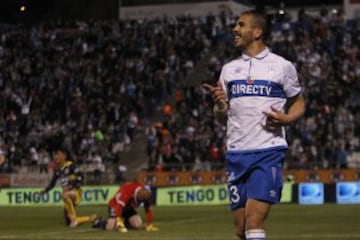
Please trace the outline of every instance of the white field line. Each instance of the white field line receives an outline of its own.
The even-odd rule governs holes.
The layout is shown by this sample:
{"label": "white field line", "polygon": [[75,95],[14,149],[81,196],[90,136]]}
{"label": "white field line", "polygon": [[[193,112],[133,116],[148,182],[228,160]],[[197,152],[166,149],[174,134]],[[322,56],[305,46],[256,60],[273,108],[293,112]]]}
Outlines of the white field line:
{"label": "white field line", "polygon": [[[360,239],[360,234],[330,234],[320,235],[322,234],[314,235],[316,234],[291,235],[285,234],[287,235],[272,235],[270,240],[273,239],[290,239],[288,240],[295,239]],[[74,236],[59,236],[59,234],[64,232],[52,232],[54,233],[48,232],[50,233],[44,234],[22,236],[18,236],[10,235],[0,236],[0,239],[18,240],[23,239],[46,240],[61,240],[74,239]],[[195,236],[179,237],[156,236],[156,240],[225,240],[221,237],[193,237]],[[76,236],[76,240],[86,240],[91,239],[98,240],[119,239],[119,236],[115,235],[109,235],[105,236],[82,236],[84,237]],[[121,234],[121,240],[142,240],[138,236],[128,237],[124,236],[124,234]],[[149,239],[147,236],[143,238]],[[235,237],[232,239],[236,239]]]}
{"label": "white field line", "polygon": [[171,225],[175,224],[188,223],[197,222],[203,220],[208,220],[218,218],[217,216],[205,216],[203,217],[194,218],[188,219],[182,219],[171,221],[162,222],[158,222],[155,224],[160,226],[163,225]]}

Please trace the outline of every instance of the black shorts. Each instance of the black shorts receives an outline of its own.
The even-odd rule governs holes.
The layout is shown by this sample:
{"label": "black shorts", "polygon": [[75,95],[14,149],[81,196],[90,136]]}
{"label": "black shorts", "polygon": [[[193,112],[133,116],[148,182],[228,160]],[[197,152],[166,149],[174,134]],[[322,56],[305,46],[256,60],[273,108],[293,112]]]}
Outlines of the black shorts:
{"label": "black shorts", "polygon": [[[125,206],[123,209],[122,216],[122,220],[123,218],[124,223],[127,228],[131,228],[131,226],[129,220],[131,217],[138,214],[136,210],[135,209],[131,207]],[[110,208],[109,209],[109,217],[111,218],[115,218],[115,213],[114,209]]]}

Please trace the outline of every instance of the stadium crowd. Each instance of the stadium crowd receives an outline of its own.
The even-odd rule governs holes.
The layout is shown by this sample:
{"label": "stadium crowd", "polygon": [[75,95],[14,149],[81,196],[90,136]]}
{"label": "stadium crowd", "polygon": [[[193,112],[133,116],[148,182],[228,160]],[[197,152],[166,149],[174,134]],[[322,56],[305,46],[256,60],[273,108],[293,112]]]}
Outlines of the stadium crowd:
{"label": "stadium crowd", "polygon": [[[345,23],[341,12],[333,13],[321,11],[317,17],[310,17],[303,11],[299,11],[298,20],[292,21],[289,17],[273,18],[272,25],[272,33],[268,40],[272,51],[281,55],[293,62],[297,68],[300,80],[304,88],[304,94],[307,104],[306,116],[296,124],[288,128],[289,150],[286,157],[285,168],[294,169],[360,168],[360,147],[359,143],[360,131],[360,94],[360,54],[359,50],[360,30],[359,22]],[[166,105],[164,107],[164,120],[162,124],[156,123],[148,132],[150,149],[149,153],[151,169],[156,167],[160,161],[159,169],[176,170],[182,169],[189,170],[206,170],[224,168],[224,162],[223,153],[225,149],[224,143],[225,137],[223,127],[215,122],[209,110],[212,104],[209,94],[203,90],[201,84],[181,89],[183,97],[175,96],[176,110],[170,115],[165,113]],[[234,21],[233,16],[228,15],[216,22],[218,33],[214,47],[208,61],[207,78],[212,81],[216,81],[222,65],[232,58],[236,57],[232,44],[227,41],[232,36],[226,36],[225,32],[229,32]]]}
{"label": "stadium crowd", "polygon": [[2,97],[1,105],[2,113],[0,119],[2,149],[6,154],[6,162],[2,167],[2,171],[17,171],[22,166],[41,166],[49,164],[51,152],[55,145],[63,141],[70,149],[79,162],[117,161],[120,152],[124,151],[132,142],[138,124],[146,124],[153,111],[171,95],[175,82],[179,83],[200,58],[204,51],[210,47],[209,37],[200,33],[210,31],[203,28],[212,24],[195,23],[193,18],[179,17],[175,21],[171,19],[146,21],[82,22],[71,23],[58,21],[43,23],[33,26],[18,26],[2,28],[0,46],[0,86]]}
{"label": "stadium crowd", "polygon": [[[87,163],[117,162],[120,154],[130,146],[139,125],[146,127],[148,163],[149,170],[215,170],[224,168],[225,128],[215,121],[210,110],[212,106],[211,97],[201,86],[201,80],[215,81],[223,64],[240,53],[234,52],[231,41],[231,30],[236,15],[225,13],[218,16],[210,15],[203,17],[179,16],[175,19],[169,18],[136,21],[132,20],[108,22],[95,21],[70,23],[58,21],[23,27],[0,28],[0,88],[2,97],[0,121],[1,141],[1,151],[6,154],[6,164],[1,167],[1,171],[18,171],[23,166],[40,166],[41,172],[46,172],[51,161],[52,150],[60,139],[69,147],[78,162]],[[299,19],[273,19],[273,32],[268,41],[273,51],[292,61],[297,67],[307,103],[306,117],[287,130],[290,146],[286,162],[286,168],[335,168],[360,167],[359,151],[360,123],[360,54],[359,49],[360,25],[345,25],[341,13],[335,14],[323,12],[314,18],[299,12]],[[151,122],[152,117],[160,107],[163,119],[159,122]],[[202,72],[203,79],[190,79],[192,70]],[[198,63],[207,62],[206,68],[197,69]]]}

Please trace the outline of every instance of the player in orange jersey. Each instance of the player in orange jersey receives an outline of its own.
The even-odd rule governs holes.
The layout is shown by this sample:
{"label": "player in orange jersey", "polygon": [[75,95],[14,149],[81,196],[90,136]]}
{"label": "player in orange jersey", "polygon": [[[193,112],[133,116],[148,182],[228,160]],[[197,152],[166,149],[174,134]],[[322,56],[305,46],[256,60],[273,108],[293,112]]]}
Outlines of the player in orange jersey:
{"label": "player in orange jersey", "polygon": [[[105,220],[100,219],[95,221],[92,228],[101,228],[105,230],[116,230],[120,232],[126,232],[130,229],[144,229],[147,231],[158,231],[158,228],[153,225],[153,213],[151,207],[151,194],[150,190],[146,188],[144,184],[138,183],[127,183],[122,185],[116,193],[110,200],[108,204],[109,210],[109,217]],[[141,205],[143,206],[146,214],[146,224],[143,223],[142,219],[136,210]]]}

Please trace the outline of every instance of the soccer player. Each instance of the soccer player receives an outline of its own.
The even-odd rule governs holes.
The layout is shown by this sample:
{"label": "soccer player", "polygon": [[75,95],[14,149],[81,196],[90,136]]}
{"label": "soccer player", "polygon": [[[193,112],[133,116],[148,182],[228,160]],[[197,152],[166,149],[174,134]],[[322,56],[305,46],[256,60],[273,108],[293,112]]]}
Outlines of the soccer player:
{"label": "soccer player", "polygon": [[234,40],[235,46],[242,48],[242,55],[223,66],[217,85],[204,84],[204,88],[211,92],[215,104],[213,109],[215,118],[220,122],[227,122],[227,151],[226,156],[228,177],[227,182],[230,198],[230,206],[233,215],[236,232],[240,239],[262,240],[266,239],[265,222],[272,204],[280,202],[282,186],[282,165],[287,144],[285,137],[285,126],[291,124],[302,116],[305,110],[305,105],[296,70],[292,63],[270,51],[266,45],[264,39],[267,29],[266,16],[257,10],[251,10],[242,13],[238,19],[233,29]]}
{"label": "soccer player", "polygon": [[[127,183],[122,185],[116,193],[110,200],[108,204],[109,212],[109,217],[105,220],[96,220],[93,225],[93,228],[101,228],[105,230],[116,230],[120,232],[126,232],[130,229],[144,229],[147,231],[158,231],[158,228],[153,225],[153,213],[151,207],[151,194],[150,190],[146,189],[144,184],[139,183]],[[143,205],[146,215],[146,224],[143,224],[142,219],[135,209],[142,205]]]}
{"label": "soccer player", "polygon": [[75,227],[83,223],[92,222],[97,219],[97,215],[78,217],[75,209],[76,205],[78,205],[81,200],[82,191],[81,186],[83,178],[76,165],[74,162],[67,160],[68,154],[67,150],[63,148],[59,148],[55,153],[55,158],[56,168],[49,184],[45,189],[41,191],[41,194],[45,194],[55,187],[57,181],[59,180],[62,188],[62,199],[64,203],[64,213],[65,223],[70,227]]}

